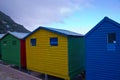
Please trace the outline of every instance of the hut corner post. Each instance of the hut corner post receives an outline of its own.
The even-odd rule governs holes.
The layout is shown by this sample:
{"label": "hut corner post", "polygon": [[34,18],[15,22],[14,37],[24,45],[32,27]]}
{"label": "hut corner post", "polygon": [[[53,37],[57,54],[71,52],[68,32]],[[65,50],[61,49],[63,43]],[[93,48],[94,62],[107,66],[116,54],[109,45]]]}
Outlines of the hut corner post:
{"label": "hut corner post", "polygon": [[48,80],[48,76],[49,75],[45,74],[45,80]]}
{"label": "hut corner post", "polygon": [[66,80],[73,80],[69,77],[67,78],[64,79]]}
{"label": "hut corner post", "polygon": [[31,74],[31,70],[28,70],[28,74]]}
{"label": "hut corner post", "polygon": [[19,66],[19,70],[21,71],[21,66]]}

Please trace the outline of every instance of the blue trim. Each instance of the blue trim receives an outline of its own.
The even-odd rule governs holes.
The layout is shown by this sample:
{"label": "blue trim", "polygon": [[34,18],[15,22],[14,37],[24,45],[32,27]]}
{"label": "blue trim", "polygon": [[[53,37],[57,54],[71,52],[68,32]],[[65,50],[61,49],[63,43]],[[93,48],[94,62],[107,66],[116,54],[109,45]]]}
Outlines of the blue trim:
{"label": "blue trim", "polygon": [[[70,31],[68,32],[75,33],[77,35],[72,34],[74,35],[70,34],[66,34],[59,31],[60,30],[66,31],[67,33],[67,30],[59,29],[52,28],[44,27],[41,26],[39,27],[33,31],[24,38],[25,39],[32,34],[37,31],[41,29],[44,29],[55,33],[67,36],[78,37],[84,36],[81,34]],[[57,31],[56,32],[56,30],[57,30]]]}
{"label": "blue trim", "polygon": [[117,22],[107,17],[104,17],[99,23],[88,32],[85,36],[86,37],[89,35],[98,28],[100,27],[100,24],[101,26],[104,22],[108,22],[111,23],[117,27],[119,27],[120,29],[120,24]]}
{"label": "blue trim", "polygon": [[41,28],[39,27],[33,31],[25,37],[23,38],[25,39],[29,36]]}
{"label": "blue trim", "polygon": [[36,46],[36,38],[31,38],[33,39],[30,39],[31,46]]}
{"label": "blue trim", "polygon": [[50,45],[53,46],[58,46],[58,38],[56,37],[51,37],[50,40]]}

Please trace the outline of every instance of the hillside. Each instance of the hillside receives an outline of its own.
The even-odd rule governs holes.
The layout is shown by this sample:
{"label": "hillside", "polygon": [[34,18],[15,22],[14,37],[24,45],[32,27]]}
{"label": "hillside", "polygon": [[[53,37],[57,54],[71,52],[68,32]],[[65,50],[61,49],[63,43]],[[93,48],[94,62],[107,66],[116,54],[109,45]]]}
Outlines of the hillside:
{"label": "hillside", "polygon": [[19,32],[23,32],[27,33],[30,32],[30,31],[24,28],[25,27],[21,25],[12,20],[9,16],[0,11],[0,34],[6,33],[8,31],[14,32],[12,31]]}

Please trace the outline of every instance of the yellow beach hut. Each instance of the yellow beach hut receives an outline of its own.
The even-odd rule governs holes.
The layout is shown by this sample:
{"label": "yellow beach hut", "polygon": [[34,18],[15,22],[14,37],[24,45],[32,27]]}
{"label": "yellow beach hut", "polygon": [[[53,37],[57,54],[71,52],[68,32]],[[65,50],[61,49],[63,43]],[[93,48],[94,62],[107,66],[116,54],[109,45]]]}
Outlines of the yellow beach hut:
{"label": "yellow beach hut", "polygon": [[26,44],[26,56],[27,66],[28,70],[30,70],[54,76],[62,78],[66,80],[72,80],[75,76],[84,71],[84,41],[83,36],[84,35],[80,34],[66,30],[60,29],[51,28],[47,27],[39,27],[31,33],[26,37],[25,36]]}

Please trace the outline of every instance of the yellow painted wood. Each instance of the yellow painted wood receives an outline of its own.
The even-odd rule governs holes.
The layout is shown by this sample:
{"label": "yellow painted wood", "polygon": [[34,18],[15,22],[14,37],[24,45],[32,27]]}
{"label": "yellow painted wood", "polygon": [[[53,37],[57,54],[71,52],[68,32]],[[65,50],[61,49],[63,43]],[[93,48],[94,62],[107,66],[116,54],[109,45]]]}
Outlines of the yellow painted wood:
{"label": "yellow painted wood", "polygon": [[[41,29],[37,31],[30,36],[26,39],[26,49],[27,63],[27,67],[28,69],[42,73],[48,74],[51,75],[58,77],[65,78],[63,79],[67,79],[69,78],[68,73],[68,44],[67,37],[62,35],[57,34],[43,29]],[[50,38],[52,37],[58,37],[58,46],[51,46],[50,43]],[[36,46],[31,46],[30,43],[30,39],[33,39],[31,38],[36,38],[37,42]]]}

